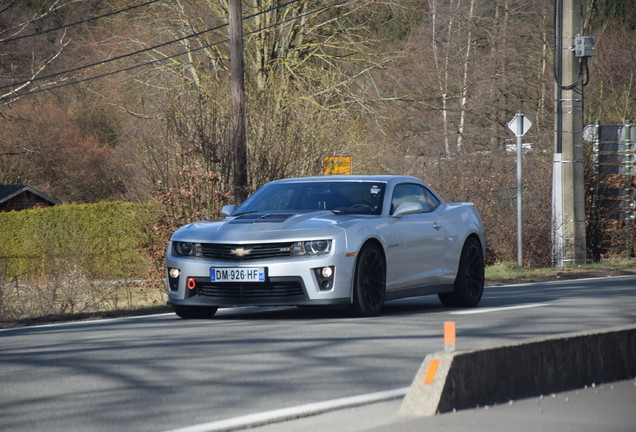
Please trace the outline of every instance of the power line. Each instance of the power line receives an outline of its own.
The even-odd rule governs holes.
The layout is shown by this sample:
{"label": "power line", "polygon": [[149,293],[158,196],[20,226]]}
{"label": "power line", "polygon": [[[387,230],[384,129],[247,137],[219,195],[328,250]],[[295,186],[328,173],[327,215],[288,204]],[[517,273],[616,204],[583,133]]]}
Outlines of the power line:
{"label": "power line", "polygon": [[114,11],[101,15],[74,22],[56,27],[41,31],[37,31],[29,34],[23,35],[18,36],[2,40],[0,40],[0,44],[5,43],[11,42],[23,39],[46,34],[52,32],[97,20],[122,13],[160,1],[161,0],[149,0],[147,2],[135,5],[122,9]]}
{"label": "power line", "polygon": [[[37,77],[23,81],[0,86],[0,90],[7,88],[23,85],[52,78],[69,73],[91,68],[115,61],[167,46],[184,40],[202,35],[222,28],[228,26],[228,22],[220,25],[175,39],[159,44],[136,51],[124,54],[100,61],[51,74],[45,76]],[[255,17],[289,5],[297,2],[301,0],[292,0],[277,6],[272,7],[260,12],[255,13],[242,19],[245,20],[250,19]]]}
{"label": "power line", "polygon": [[226,27],[228,24],[227,23],[176,39],[136,51],[121,55],[97,62],[77,67],[48,75],[10,84],[8,85],[0,86],[1,89],[27,84],[32,82],[44,80],[69,73],[74,72],[98,66],[118,60],[160,48],[187,39]]}
{"label": "power line", "polygon": [[[106,73],[86,78],[52,86],[25,92],[14,97],[21,97],[61,88],[94,80],[114,75],[120,73],[162,62],[167,60],[224,43],[229,42],[229,37],[222,40],[196,48],[161,58]],[[339,6],[347,2],[349,0],[344,0],[337,3],[319,8],[280,22],[268,25],[244,34],[243,36],[247,36],[261,32],[275,27],[280,26],[307,16],[321,12],[329,8]],[[265,12],[263,12],[245,18],[249,18]],[[292,0],[288,4],[299,0]]]}

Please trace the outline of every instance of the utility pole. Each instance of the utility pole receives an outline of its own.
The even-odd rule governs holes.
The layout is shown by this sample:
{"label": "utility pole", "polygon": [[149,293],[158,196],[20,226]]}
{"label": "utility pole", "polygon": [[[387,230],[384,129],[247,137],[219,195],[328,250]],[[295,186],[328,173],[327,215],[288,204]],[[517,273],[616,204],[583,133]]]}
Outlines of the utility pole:
{"label": "utility pole", "polygon": [[237,204],[247,199],[248,180],[247,171],[247,159],[245,113],[244,74],[243,47],[242,14],[241,0],[229,0],[230,65],[231,71],[232,122],[232,143],[234,167],[233,171],[234,189],[234,198]]}
{"label": "utility pole", "polygon": [[576,36],[582,34],[581,0],[555,0],[556,18],[555,38],[556,42],[555,53],[556,58],[555,67],[555,150],[553,164],[553,260],[557,266],[580,265],[586,263],[584,161],[582,133],[583,127],[583,84],[581,62],[585,60],[575,55],[574,49]]}

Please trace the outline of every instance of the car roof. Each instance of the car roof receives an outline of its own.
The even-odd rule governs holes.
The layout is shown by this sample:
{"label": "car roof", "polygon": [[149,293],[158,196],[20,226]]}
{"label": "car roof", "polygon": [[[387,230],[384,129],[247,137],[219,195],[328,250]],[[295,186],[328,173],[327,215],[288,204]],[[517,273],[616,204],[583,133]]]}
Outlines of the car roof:
{"label": "car roof", "polygon": [[415,177],[410,176],[392,175],[329,175],[327,176],[301,177],[297,178],[282,179],[274,181],[274,183],[312,182],[322,182],[345,181],[370,181],[392,183],[409,182],[424,183],[423,181]]}

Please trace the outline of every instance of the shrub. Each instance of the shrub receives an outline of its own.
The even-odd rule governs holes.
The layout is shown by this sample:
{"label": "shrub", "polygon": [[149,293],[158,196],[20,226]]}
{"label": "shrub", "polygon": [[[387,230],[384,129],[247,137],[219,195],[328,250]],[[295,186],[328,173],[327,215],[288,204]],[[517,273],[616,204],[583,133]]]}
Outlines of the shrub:
{"label": "shrub", "polygon": [[146,240],[148,231],[154,224],[157,217],[157,209],[155,205],[118,202],[106,202],[94,204],[68,204],[45,208],[0,214],[0,258],[3,263],[4,278],[31,279],[44,279],[63,268],[70,272],[83,275],[92,280],[110,280],[134,277],[138,278],[146,275],[151,264],[142,247]]}
{"label": "shrub", "polygon": [[157,277],[153,263],[146,247],[154,242],[165,244],[165,239],[154,237],[152,229],[158,219],[159,210],[156,205],[119,202],[106,202],[95,204],[67,205],[5,213],[0,213],[0,327],[10,325],[20,320],[51,319],[68,314],[91,313],[127,309],[163,303],[163,292],[155,289],[157,285],[141,279]]}

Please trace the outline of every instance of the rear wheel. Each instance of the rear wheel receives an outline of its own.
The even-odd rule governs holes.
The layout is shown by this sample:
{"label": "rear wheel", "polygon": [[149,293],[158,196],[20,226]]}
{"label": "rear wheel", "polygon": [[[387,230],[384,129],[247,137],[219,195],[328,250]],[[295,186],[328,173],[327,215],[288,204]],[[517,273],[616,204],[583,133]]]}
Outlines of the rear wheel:
{"label": "rear wheel", "polygon": [[386,267],[383,255],[380,247],[373,243],[369,243],[363,247],[358,257],[354,279],[354,286],[352,310],[355,314],[362,316],[376,316],[380,314],[382,310],[385,298],[386,290]]}
{"label": "rear wheel", "polygon": [[470,237],[465,243],[461,254],[458,271],[454,286],[454,292],[439,294],[440,301],[447,307],[474,307],[478,305],[483,294],[485,276],[484,275],[484,259],[481,245],[476,238]]}
{"label": "rear wheel", "polygon": [[213,317],[217,311],[218,307],[204,306],[184,306],[172,305],[173,309],[176,314],[180,317],[184,319],[208,319]]}

